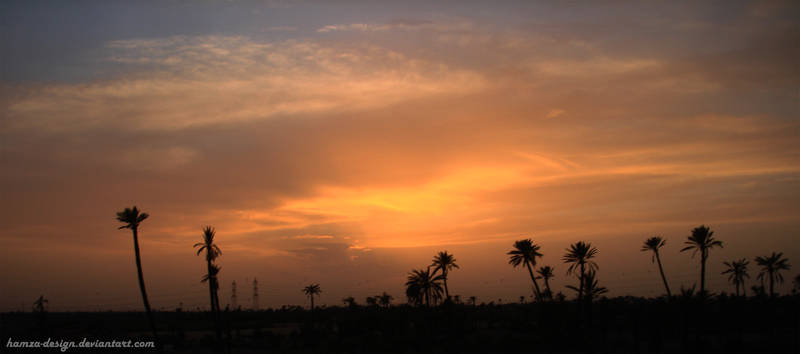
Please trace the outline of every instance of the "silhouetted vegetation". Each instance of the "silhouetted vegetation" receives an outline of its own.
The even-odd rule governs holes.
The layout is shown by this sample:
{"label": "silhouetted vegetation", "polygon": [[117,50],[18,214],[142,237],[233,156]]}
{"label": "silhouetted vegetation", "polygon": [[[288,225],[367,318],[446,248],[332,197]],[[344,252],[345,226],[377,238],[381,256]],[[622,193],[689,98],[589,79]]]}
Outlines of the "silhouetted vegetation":
{"label": "silhouetted vegetation", "polygon": [[659,250],[662,247],[666,244],[666,240],[659,236],[655,236],[646,240],[641,250],[644,252],[649,251],[653,252],[652,262],[657,262],[659,269],[660,274],[665,287],[668,299],[672,297],[670,289],[664,273],[660,257]]}
{"label": "silhouetted vegetation", "polygon": [[706,262],[709,254],[709,250],[717,246],[722,247],[722,242],[713,238],[714,232],[704,225],[702,225],[693,229],[691,234],[685,242],[687,246],[680,251],[682,252],[694,249],[693,256],[699,251],[701,255],[701,265],[700,288],[700,296],[705,298],[706,294],[705,284]]}
{"label": "silhouetted vegetation", "polygon": [[782,253],[773,252],[770,256],[761,257],[761,256],[755,258],[756,264],[762,267],[762,269],[759,275],[762,279],[765,275],[769,280],[769,291],[770,297],[775,297],[774,288],[774,282],[783,283],[783,278],[780,272],[784,270],[790,270],[790,265],[788,259],[784,258]]}
{"label": "silhouetted vegetation", "polygon": [[[296,305],[261,311],[221,310],[218,292],[220,266],[214,263],[222,253],[214,241],[216,231],[210,226],[203,228],[203,241],[194,245],[199,256],[204,250],[207,270],[201,281],[209,284],[210,317],[199,311],[184,311],[182,305],[173,312],[160,311],[161,323],[155,323],[145,292],[138,246],[138,225],[149,216],[133,207],[118,213],[117,219],[132,231],[140,286],[152,338],[172,350],[182,352],[212,351],[239,352],[256,351],[281,352],[691,352],[797,352],[800,346],[797,334],[800,329],[800,275],[793,277],[792,296],[777,296],[774,284],[784,282],[781,272],[791,269],[787,259],[779,252],[756,258],[761,286],[753,285],[753,297],[747,297],[744,279],[749,277],[746,258],[722,263],[727,267],[722,273],[735,288],[734,296],[709,294],[705,287],[705,268],[709,250],[723,244],[706,225],[694,228],[681,252],[692,250],[701,254],[700,288],[680,286],[680,295],[673,298],[660,259],[660,251],[667,241],[658,235],[644,241],[641,251],[652,252],[652,262],[657,263],[667,296],[654,299],[631,297],[606,298],[609,290],[599,282],[597,256],[600,251],[589,242],[580,241],[570,245],[561,259],[569,266],[565,274],[576,276],[578,283],[565,286],[577,294],[572,302],[560,291],[554,295],[550,282],[556,272],[552,266],[535,267],[541,250],[531,239],[517,240],[507,255],[511,266],[527,268],[537,302],[526,303],[524,294],[517,304],[494,300],[478,305],[476,295],[463,304],[460,295],[450,295],[447,283],[449,272],[459,268],[453,255],[443,251],[436,254],[430,266],[410,271],[405,284],[408,303],[392,306],[393,297],[387,292],[367,297],[361,307],[351,295],[342,299],[343,306],[315,307],[315,298],[322,294],[319,283],[301,288],[311,303],[308,310]],[[32,313],[5,313],[0,319],[3,338],[24,337],[28,340],[55,336],[65,340],[88,336],[107,337],[115,336],[148,341],[142,318],[127,312],[83,313],[58,313],[44,321],[48,300],[41,296],[35,301]],[[544,280],[544,291],[539,288],[537,279]],[[769,297],[765,296],[765,281],[769,283]]]}
{"label": "silhouetted vegetation", "polygon": [[156,329],[155,322],[148,299],[144,281],[140,255],[140,250],[138,240],[138,229],[140,224],[150,216],[147,213],[141,212],[141,214],[135,205],[131,208],[125,208],[123,211],[117,212],[117,220],[125,224],[118,229],[130,229],[133,235],[135,258],[136,265],[140,290],[144,305],[146,314],[152,330],[153,335],[158,343],[158,335]]}
{"label": "silhouetted vegetation", "polygon": [[536,245],[531,239],[517,240],[513,246],[515,248],[506,254],[510,256],[509,263],[515,268],[523,264],[527,269],[534,286],[534,290],[537,301],[541,301],[542,297],[540,290],[532,269],[536,266],[536,258],[543,256],[539,252],[540,246]]}

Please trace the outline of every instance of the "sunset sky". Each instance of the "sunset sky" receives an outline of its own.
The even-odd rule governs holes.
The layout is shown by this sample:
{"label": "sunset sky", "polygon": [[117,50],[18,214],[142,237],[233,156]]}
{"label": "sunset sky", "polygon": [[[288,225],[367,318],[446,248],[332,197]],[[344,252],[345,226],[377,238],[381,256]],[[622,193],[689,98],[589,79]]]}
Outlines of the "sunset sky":
{"label": "sunset sky", "polygon": [[570,242],[589,241],[598,248],[599,282],[616,295],[659,296],[664,290],[650,255],[639,251],[646,237],[664,235],[663,263],[674,293],[699,281],[699,259],[678,251],[694,226],[709,225],[725,248],[711,251],[707,282],[711,292],[730,291],[721,262],[745,257],[751,260],[748,291],[758,273],[753,257],[783,251],[793,266],[779,290],[787,294],[800,267],[800,4],[796,2],[581,2],[277,1],[5,1],[0,3],[0,235],[0,311],[26,309],[43,293],[53,310],[142,310],[130,231],[117,229],[116,212],[134,205],[151,215],[139,229],[144,275],[153,308],[208,307],[207,285],[199,282],[207,265],[192,250],[206,224],[216,227],[221,256],[221,304],[229,303],[231,281],[239,283],[239,304],[249,308],[252,278],[258,278],[261,307],[309,304],[300,289],[310,283],[321,283],[321,304],[338,305],[345,296],[364,297],[385,291],[405,303],[403,284],[409,270],[426,267],[440,249],[454,253],[460,268],[449,276],[450,293],[485,301],[515,302],[532,292],[527,271],[510,267],[506,254],[516,239],[531,238],[543,247],[541,264],[556,267],[555,290],[574,296],[564,285],[577,283],[560,260]]}

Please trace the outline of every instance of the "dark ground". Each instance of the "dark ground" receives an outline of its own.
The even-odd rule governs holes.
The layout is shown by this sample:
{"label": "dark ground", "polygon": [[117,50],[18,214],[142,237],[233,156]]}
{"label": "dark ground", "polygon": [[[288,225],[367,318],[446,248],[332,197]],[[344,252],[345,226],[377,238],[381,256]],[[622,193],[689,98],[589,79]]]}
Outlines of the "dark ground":
{"label": "dark ground", "polygon": [[[314,353],[321,352],[392,353],[436,352],[447,353],[480,352],[544,352],[647,353],[717,352],[722,353],[800,353],[800,296],[787,296],[775,299],[742,299],[720,297],[702,302],[698,299],[650,300],[635,298],[600,299],[583,311],[577,302],[553,302],[541,304],[469,305],[449,305],[428,309],[402,305],[389,308],[367,307],[348,308],[336,307],[317,309],[314,313],[298,308],[258,311],[222,312],[223,341],[216,341],[212,316],[204,312],[156,312],[155,316],[164,352],[225,352],[236,353],[265,352]],[[146,317],[143,312],[96,312],[50,313],[13,312],[0,314],[1,351],[15,351],[5,346],[8,340],[92,340],[152,340]],[[59,349],[15,349],[24,352],[41,352],[58,353]],[[105,351],[73,348],[66,351],[72,353]],[[129,352],[137,350],[114,349],[105,352]]]}

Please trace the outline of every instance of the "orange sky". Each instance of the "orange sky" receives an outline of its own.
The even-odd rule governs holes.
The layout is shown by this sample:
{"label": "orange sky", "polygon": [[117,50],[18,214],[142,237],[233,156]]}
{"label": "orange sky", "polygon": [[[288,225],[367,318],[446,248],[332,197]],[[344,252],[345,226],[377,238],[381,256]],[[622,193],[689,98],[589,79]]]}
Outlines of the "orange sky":
{"label": "orange sky", "polygon": [[400,21],[373,7],[355,15],[307,16],[295,13],[293,25],[259,25],[256,31],[211,30],[199,33],[130,34],[98,42],[97,48],[80,53],[79,79],[4,79],[0,84],[0,191],[3,201],[0,212],[2,311],[26,307],[43,292],[54,309],[136,309],[140,307],[130,234],[116,230],[115,212],[134,204],[152,215],[140,229],[144,272],[154,307],[204,306],[202,258],[195,256],[190,245],[199,241],[204,224],[217,228],[224,304],[228,302],[230,281],[240,283],[240,304],[249,303],[246,282],[259,277],[262,307],[304,303],[300,288],[310,282],[322,283],[322,304],[337,305],[344,296],[364,297],[388,290],[401,303],[406,272],[426,266],[437,250],[450,250],[463,268],[451,274],[450,290],[485,301],[515,301],[531,292],[527,273],[508,267],[506,254],[515,239],[530,238],[542,245],[543,263],[556,267],[554,287],[569,294],[563,285],[572,282],[559,258],[570,243],[586,239],[599,247],[600,282],[615,295],[660,295],[656,268],[639,248],[645,238],[660,233],[668,239],[663,261],[673,289],[692,285],[700,270],[696,259],[677,252],[693,227],[708,223],[726,248],[711,252],[709,280],[712,291],[731,290],[720,273],[722,261],[783,251],[796,264],[800,256],[795,240],[800,230],[800,152],[798,42],[797,5],[741,6],[718,13],[704,6],[667,6],[669,16],[663,19],[656,10],[620,8],[619,19],[608,15],[606,5],[580,12],[554,6],[552,20],[541,11],[531,18],[511,16],[512,10],[462,9],[455,15],[422,8]]}

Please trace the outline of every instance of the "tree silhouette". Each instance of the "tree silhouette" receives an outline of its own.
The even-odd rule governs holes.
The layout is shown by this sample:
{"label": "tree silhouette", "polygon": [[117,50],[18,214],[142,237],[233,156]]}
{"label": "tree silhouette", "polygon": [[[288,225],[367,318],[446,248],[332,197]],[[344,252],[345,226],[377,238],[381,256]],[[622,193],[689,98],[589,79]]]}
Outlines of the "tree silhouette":
{"label": "tree silhouette", "polygon": [[553,295],[549,285],[549,279],[554,278],[554,269],[550,266],[543,266],[536,271],[539,275],[538,277],[543,279],[545,283],[545,289],[542,296],[551,300],[553,299]]}
{"label": "tree silhouette", "polygon": [[596,271],[599,267],[592,259],[597,255],[598,251],[595,247],[591,246],[591,243],[579,241],[566,249],[567,253],[563,256],[562,260],[570,265],[566,273],[569,275],[574,273],[576,269],[580,271],[579,276],[580,281],[578,289],[578,299],[579,301],[583,299],[584,289],[586,282],[586,267],[590,271]]}
{"label": "tree silhouette", "polygon": [[603,294],[608,292],[607,288],[599,286],[595,270],[589,269],[591,270],[587,271],[584,277],[584,289],[570,285],[565,286],[570,289],[580,293],[582,292],[585,300],[589,302]]}
{"label": "tree silhouette", "polygon": [[349,297],[343,298],[342,300],[345,305],[350,308],[356,308],[357,306],[355,299],[351,296]]}
{"label": "tree silhouette", "polygon": [[210,308],[215,320],[217,335],[218,339],[221,339],[221,332],[219,320],[220,307],[218,301],[217,291],[218,287],[217,280],[217,274],[220,270],[213,263],[222,253],[219,247],[214,243],[215,229],[210,226],[203,227],[203,242],[196,243],[192,246],[198,249],[196,254],[199,255],[204,251],[206,252],[207,272],[206,278],[209,284]]}
{"label": "tree silhouette", "polygon": [[424,302],[424,303],[428,308],[432,302],[436,302],[441,297],[443,290],[441,282],[441,275],[437,275],[431,271],[430,266],[425,270],[413,270],[409,273],[406,284],[406,294],[410,302],[418,305]]}
{"label": "tree silhouette", "polygon": [[452,254],[448,254],[447,251],[440,251],[434,258],[431,265],[434,267],[434,273],[441,270],[442,274],[442,278],[444,286],[446,299],[450,299],[449,291],[447,283],[447,276],[450,270],[459,269],[459,266],[455,263],[456,261]]}
{"label": "tree silhouette", "polygon": [[749,276],[747,270],[747,266],[750,262],[743,258],[737,261],[725,262],[722,263],[728,268],[720,274],[729,274],[728,281],[735,286],[736,296],[740,296],[740,287],[742,288],[743,296],[746,296],[746,288],[744,284],[744,278]]}
{"label": "tree silhouette", "polygon": [[155,341],[158,342],[158,336],[154,319],[148,299],[143,277],[138,240],[138,229],[141,222],[148,218],[149,214],[142,212],[140,213],[136,206],[131,207],[133,208],[125,208],[123,211],[117,212],[116,220],[125,224],[117,229],[131,229],[133,235],[135,258],[136,265],[140,290],[148,319]]}
{"label": "tree silhouette", "polygon": [[470,295],[469,300],[473,307],[476,306],[476,302],[477,298],[475,296],[471,296]]}
{"label": "tree silhouette", "polygon": [[787,258],[783,258],[782,252],[779,253],[773,252],[770,256],[762,257],[756,257],[755,260],[758,265],[762,267],[762,269],[759,276],[763,278],[766,274],[769,280],[769,289],[770,297],[775,297],[774,288],[774,284],[777,280],[778,284],[783,283],[783,276],[779,273],[783,270],[789,270],[791,267]]}
{"label": "tree silhouette", "polygon": [[392,296],[385,292],[381,293],[383,294],[377,296],[378,302],[379,302],[381,306],[388,309],[391,304],[391,302],[394,298]]}
{"label": "tree silhouette", "polygon": [[321,289],[319,284],[310,284],[302,289],[303,292],[308,296],[309,296],[311,308],[312,314],[314,310],[314,296],[317,295],[321,294]]}
{"label": "tree silhouette", "polygon": [[800,292],[800,274],[797,274],[794,279],[793,282],[793,287],[792,292],[795,293]]}
{"label": "tree silhouette", "polygon": [[[219,284],[217,276],[221,268],[219,265],[213,264],[209,269],[209,273],[205,275],[200,279],[202,283],[208,282],[211,290],[211,296],[212,300],[211,304],[212,308],[212,313],[214,313],[213,307],[218,305],[219,300],[217,294],[219,288]],[[218,313],[218,309],[215,315],[215,319],[216,327],[219,331],[220,328],[219,323]],[[218,339],[221,338],[221,333],[218,333],[219,337]]]}
{"label": "tree silhouette", "polygon": [[705,277],[706,261],[709,254],[709,250],[716,246],[723,247],[722,242],[713,238],[714,232],[704,225],[694,228],[691,235],[685,243],[687,246],[679,251],[682,252],[694,249],[692,257],[699,251],[701,254],[701,271],[700,292],[700,296],[704,297],[706,296],[705,285]]}
{"label": "tree silhouette", "polygon": [[664,284],[667,294],[667,299],[671,298],[671,292],[663,270],[662,264],[660,258],[659,249],[665,245],[666,241],[659,236],[655,236],[647,239],[644,243],[641,250],[642,252],[652,251],[653,253],[652,262],[657,262],[662,280]]}
{"label": "tree silhouette", "polygon": [[509,263],[515,268],[523,264],[527,269],[534,285],[534,288],[537,301],[541,301],[541,293],[532,269],[536,264],[536,258],[543,255],[538,252],[541,247],[537,245],[530,239],[520,240],[514,242],[514,249],[506,254],[510,256]]}
{"label": "tree silhouette", "polygon": [[34,307],[35,308],[33,309],[41,314],[45,313],[46,305],[49,301],[42,295],[40,295],[40,297],[33,303]]}

